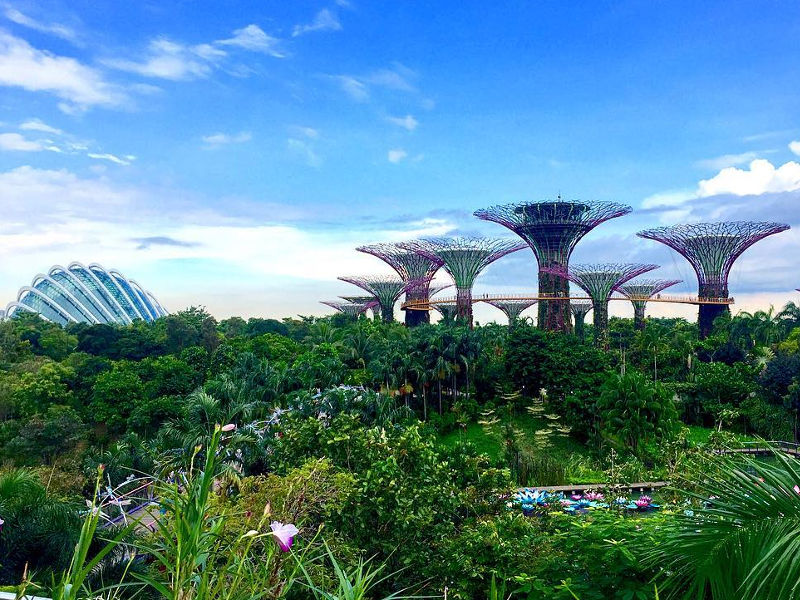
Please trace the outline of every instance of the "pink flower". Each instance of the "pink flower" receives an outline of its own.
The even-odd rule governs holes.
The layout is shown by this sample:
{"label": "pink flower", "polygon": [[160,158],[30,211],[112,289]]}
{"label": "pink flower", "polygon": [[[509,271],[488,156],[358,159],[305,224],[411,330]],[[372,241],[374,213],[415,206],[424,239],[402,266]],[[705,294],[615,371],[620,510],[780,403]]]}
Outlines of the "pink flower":
{"label": "pink flower", "polygon": [[221,431],[223,432],[227,432],[234,431],[237,427],[234,423],[230,423],[223,426],[222,425]]}
{"label": "pink flower", "polygon": [[571,497],[573,501],[577,501],[581,500],[582,496],[579,494],[573,494]]}
{"label": "pink flower", "polygon": [[5,522],[1,517],[0,519],[0,530],[2,530],[2,528]]}
{"label": "pink flower", "polygon": [[585,499],[591,501],[601,501],[605,498],[603,494],[598,492],[590,491],[591,492],[587,492],[584,496]]}
{"label": "pink flower", "polygon": [[287,552],[291,547],[294,538],[299,532],[295,525],[291,524],[285,524],[274,520],[270,525],[273,534],[276,538],[280,547],[283,552]]}
{"label": "pink flower", "polygon": [[796,485],[793,488],[794,491],[799,495],[800,495],[800,486]]}

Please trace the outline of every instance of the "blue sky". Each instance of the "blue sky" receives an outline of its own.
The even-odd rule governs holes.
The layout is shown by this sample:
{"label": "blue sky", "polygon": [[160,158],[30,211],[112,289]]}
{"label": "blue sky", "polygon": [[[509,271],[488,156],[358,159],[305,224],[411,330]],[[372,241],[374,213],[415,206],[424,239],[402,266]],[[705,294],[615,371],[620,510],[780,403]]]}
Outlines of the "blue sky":
{"label": "blue sky", "polygon": [[[562,196],[622,201],[635,207],[635,214],[601,227],[577,247],[574,262],[646,260],[663,264],[662,275],[688,279],[678,291],[689,293],[697,288],[687,264],[664,248],[633,237],[643,227],[689,220],[780,219],[800,226],[800,76],[800,5],[796,2],[507,2],[498,8],[484,2],[432,3],[343,0],[280,2],[73,2],[0,2],[0,200],[5,217],[0,224],[0,304],[13,299],[18,287],[52,264],[80,260],[115,267],[146,285],[170,309],[202,303],[218,316],[325,314],[317,301],[350,291],[335,276],[385,270],[377,260],[351,251],[359,243],[461,233],[505,235],[505,230],[470,217],[472,210],[491,204]],[[757,246],[740,260],[731,282],[741,308],[785,302],[800,283],[797,267],[800,240],[795,230]],[[478,283],[481,291],[534,289],[533,255],[526,251],[500,261]],[[684,315],[683,309],[658,306],[652,310]]]}

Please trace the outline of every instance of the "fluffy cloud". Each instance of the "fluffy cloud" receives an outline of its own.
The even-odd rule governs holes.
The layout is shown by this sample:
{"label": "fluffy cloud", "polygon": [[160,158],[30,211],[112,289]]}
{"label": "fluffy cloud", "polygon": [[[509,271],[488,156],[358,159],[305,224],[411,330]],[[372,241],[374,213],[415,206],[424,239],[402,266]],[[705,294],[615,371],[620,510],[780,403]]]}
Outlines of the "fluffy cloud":
{"label": "fluffy cloud", "polygon": [[725,168],[712,178],[700,181],[698,185],[697,196],[702,197],[725,194],[730,194],[738,196],[758,195],[770,192],[779,192],[792,191],[800,189],[800,163],[792,161],[786,163],[777,168],[766,159],[756,159],[751,162],[748,169],[741,169],[734,167]]}
{"label": "fluffy cloud", "polygon": [[390,149],[387,154],[387,160],[394,164],[398,164],[407,157],[407,152],[402,149]]}
{"label": "fluffy cloud", "polygon": [[128,99],[125,93],[118,87],[106,81],[99,71],[87,66],[72,58],[57,55],[37,49],[24,40],[0,31],[0,85],[22,88],[26,90],[50,93],[63,100],[58,106],[66,112],[74,112],[96,106],[109,107],[118,107],[126,103]]}
{"label": "fluffy cloud", "polygon": [[355,101],[364,102],[370,98],[370,89],[376,87],[396,91],[411,93],[417,92],[417,88],[413,82],[417,75],[415,71],[398,62],[393,62],[391,68],[380,69],[366,75],[330,75],[326,77],[338,83],[341,89]]}
{"label": "fluffy cloud", "polygon": [[791,152],[799,156],[800,156],[800,141],[791,141],[788,146]]}
{"label": "fluffy cloud", "polygon": [[387,120],[392,123],[409,131],[414,131],[418,127],[419,123],[411,114],[407,114],[406,116],[402,117],[387,117]]}
{"label": "fluffy cloud", "polygon": [[336,15],[331,11],[327,9],[321,9],[316,15],[312,22],[308,24],[295,26],[292,35],[295,37],[308,33],[318,31],[340,31],[342,27]]}
{"label": "fluffy cloud", "polygon": [[13,151],[34,152],[46,149],[43,145],[36,141],[29,140],[17,133],[0,133],[0,150],[9,151]]}

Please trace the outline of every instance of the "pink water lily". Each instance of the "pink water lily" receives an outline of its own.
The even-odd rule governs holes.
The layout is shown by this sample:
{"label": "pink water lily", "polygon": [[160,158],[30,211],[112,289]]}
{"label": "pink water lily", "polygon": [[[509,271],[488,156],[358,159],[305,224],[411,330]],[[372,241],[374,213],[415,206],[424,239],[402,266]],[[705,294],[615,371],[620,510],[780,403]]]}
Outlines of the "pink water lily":
{"label": "pink water lily", "polygon": [[799,496],[800,494],[800,486],[796,485],[794,485],[793,489]]}
{"label": "pink water lily", "polygon": [[283,552],[287,552],[291,548],[294,537],[300,532],[294,524],[285,524],[274,520],[270,525],[273,534],[276,538],[280,547]]}
{"label": "pink water lily", "polygon": [[237,427],[234,423],[230,423],[223,426],[222,425],[221,431],[226,432],[235,431]]}

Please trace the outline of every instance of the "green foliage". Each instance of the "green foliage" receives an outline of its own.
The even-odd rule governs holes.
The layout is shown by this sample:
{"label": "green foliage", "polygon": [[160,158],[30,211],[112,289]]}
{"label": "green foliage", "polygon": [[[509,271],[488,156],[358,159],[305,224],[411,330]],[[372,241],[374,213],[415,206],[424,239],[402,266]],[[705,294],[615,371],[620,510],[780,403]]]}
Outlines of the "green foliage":
{"label": "green foliage", "polygon": [[599,418],[599,429],[603,440],[619,450],[629,450],[637,456],[649,444],[671,436],[675,431],[677,415],[672,402],[671,395],[660,384],[651,382],[644,375],[629,369],[623,375],[611,375],[603,385],[597,403]]}
{"label": "green foliage", "polygon": [[778,600],[797,597],[800,587],[796,564],[797,533],[800,528],[800,493],[796,492],[800,476],[800,467],[794,458],[778,454],[777,461],[769,462],[743,457],[706,459],[695,465],[693,477],[684,482],[696,504],[692,510],[677,514],[665,529],[663,537],[658,544],[648,549],[648,561],[659,568],[660,589],[666,593],[666,598],[696,598],[700,597],[753,599],[768,598]]}
{"label": "green foliage", "polygon": [[80,517],[75,503],[53,497],[33,472],[25,469],[0,473],[0,515],[4,522],[0,536],[0,584],[16,584],[20,582],[26,565],[31,572],[65,569],[68,564],[72,549],[77,541],[80,528]]}

